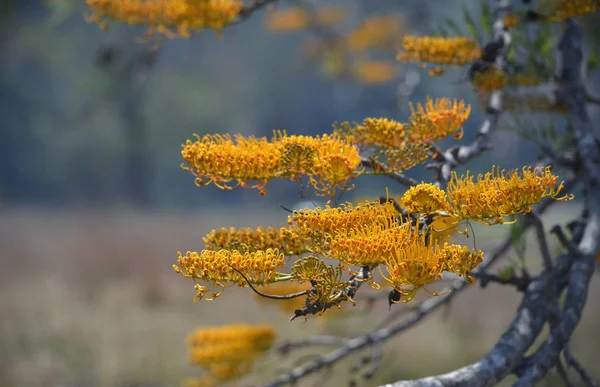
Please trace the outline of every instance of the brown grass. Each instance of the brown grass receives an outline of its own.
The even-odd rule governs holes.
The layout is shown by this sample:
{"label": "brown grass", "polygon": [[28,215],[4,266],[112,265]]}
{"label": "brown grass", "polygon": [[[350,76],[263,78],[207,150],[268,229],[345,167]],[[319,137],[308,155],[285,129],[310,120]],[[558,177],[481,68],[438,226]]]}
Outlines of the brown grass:
{"label": "brown grass", "polygon": [[[178,250],[202,249],[201,237],[212,228],[232,225],[237,226],[276,225],[284,223],[287,215],[281,211],[237,209],[205,211],[194,213],[113,211],[109,213],[21,209],[0,211],[0,386],[178,386],[186,378],[198,373],[186,363],[185,335],[198,326],[244,321],[254,323],[276,321],[282,338],[302,337],[319,333],[350,335],[366,332],[387,314],[387,306],[382,303],[367,313],[351,308],[350,318],[316,318],[287,324],[288,314],[255,299],[247,290],[230,289],[217,301],[192,303],[194,291],[190,282],[175,274],[171,267]],[[519,298],[511,289],[491,286],[483,290],[474,285],[472,290],[457,299],[447,315],[437,313],[420,326],[396,338],[385,346],[386,356],[375,381],[364,382],[366,385],[448,371],[477,359],[493,345],[513,314]],[[600,355],[595,329],[600,321],[600,308],[594,297],[600,290],[597,278],[593,286],[584,318],[573,340],[572,349],[590,369]],[[267,380],[278,369],[291,366],[291,361],[274,358],[266,361],[252,381]],[[343,376],[331,378],[325,385],[347,385],[346,368],[356,362],[355,358],[336,369]],[[486,242],[478,238],[479,248]],[[599,379],[600,370],[592,370]]]}

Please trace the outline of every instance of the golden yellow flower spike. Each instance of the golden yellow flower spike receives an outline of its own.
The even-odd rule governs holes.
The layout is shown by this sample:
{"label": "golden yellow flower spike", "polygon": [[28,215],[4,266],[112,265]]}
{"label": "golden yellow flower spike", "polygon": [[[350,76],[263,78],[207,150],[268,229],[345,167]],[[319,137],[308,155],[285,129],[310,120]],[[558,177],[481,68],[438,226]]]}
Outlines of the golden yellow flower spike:
{"label": "golden yellow flower spike", "polygon": [[188,335],[187,343],[190,349],[190,363],[206,369],[208,373],[206,382],[212,378],[216,381],[228,381],[237,379],[251,372],[254,361],[265,353],[273,346],[276,336],[275,329],[269,325],[258,325],[235,324],[224,326],[200,328]]}
{"label": "golden yellow flower spike", "polygon": [[467,172],[466,176],[460,178],[454,171],[448,185],[447,190],[450,206],[450,214],[459,219],[471,219],[489,225],[504,223],[507,217],[518,214],[524,214],[531,211],[531,205],[537,204],[544,198],[548,197],[557,200],[571,200],[574,195],[568,195],[558,198],[563,186],[562,182],[557,186],[558,176],[553,175],[549,167],[523,168],[520,175],[518,171],[511,171],[507,174],[494,167],[492,171],[477,177],[477,181]]}
{"label": "golden yellow flower spike", "polygon": [[423,214],[428,215],[438,211],[446,211],[448,207],[446,193],[436,186],[425,182],[412,187],[404,194],[401,200],[401,204],[409,213],[418,214]]}
{"label": "golden yellow flower spike", "polygon": [[[268,249],[264,251],[246,252],[223,250],[216,251],[210,250],[204,250],[200,253],[188,251],[185,255],[178,251],[177,265],[173,265],[176,272],[195,281],[197,293],[195,300],[201,300],[207,292],[218,286],[222,289],[236,285],[244,286],[246,282],[244,277],[256,284],[265,284],[278,281],[279,276],[277,270],[282,268],[284,263],[284,254],[277,249]],[[218,297],[222,291],[214,294],[211,299]],[[200,284],[196,281],[204,282],[206,286]]]}
{"label": "golden yellow flower spike", "polygon": [[440,279],[444,268],[443,255],[440,254],[440,248],[437,244],[427,243],[425,235],[419,235],[417,231],[413,231],[409,239],[403,244],[394,247],[385,255],[385,266],[388,276],[382,275],[402,296],[402,301],[407,302],[411,300],[418,291],[420,289]]}
{"label": "golden yellow flower spike", "polygon": [[546,16],[546,20],[552,22],[561,22],[571,18],[579,17],[596,11],[600,5],[600,0],[541,0],[538,9],[539,13]]}
{"label": "golden yellow flower spike", "polygon": [[433,141],[440,139],[452,134],[458,139],[462,138],[463,132],[463,126],[470,114],[471,110],[470,105],[466,105],[463,101],[456,100],[452,101],[446,98],[435,99],[427,98],[425,105],[417,104],[415,109],[415,107],[411,102],[410,106],[412,114],[409,119],[410,126],[408,132],[408,136],[414,141],[422,142]]}
{"label": "golden yellow flower spike", "polygon": [[107,20],[111,19],[133,25],[146,25],[151,28],[150,32],[161,32],[169,36],[189,37],[191,31],[196,31],[207,28],[219,31],[225,26],[233,22],[243,7],[243,2],[239,0],[85,0],[91,12],[87,17],[89,21],[98,23],[102,28],[107,28]]}
{"label": "golden yellow flower spike", "polygon": [[251,252],[270,249],[277,249],[287,255],[300,255],[305,249],[305,241],[301,238],[295,237],[288,228],[260,227],[255,229],[245,228],[238,229],[231,227],[213,230],[203,238],[207,250],[236,250],[246,252]]}
{"label": "golden yellow flower spike", "polygon": [[412,36],[404,36],[403,43],[403,48],[397,56],[397,60],[404,62],[423,62],[428,63],[461,66],[468,64],[480,58],[481,54],[481,50],[475,41],[466,37],[432,37],[426,36],[422,37]]}

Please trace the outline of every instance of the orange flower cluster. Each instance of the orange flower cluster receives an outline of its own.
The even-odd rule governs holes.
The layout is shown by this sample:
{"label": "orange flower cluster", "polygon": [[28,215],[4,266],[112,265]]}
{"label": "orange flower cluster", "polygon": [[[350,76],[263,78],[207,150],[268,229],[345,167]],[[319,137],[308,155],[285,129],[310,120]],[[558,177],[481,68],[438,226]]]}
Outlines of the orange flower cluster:
{"label": "orange flower cluster", "polygon": [[201,367],[209,373],[202,381],[220,383],[237,379],[251,372],[254,362],[272,347],[276,338],[275,329],[269,325],[257,325],[235,324],[224,326],[201,328],[193,332],[188,336],[187,343],[190,350],[190,363]]}
{"label": "orange flower cluster", "polygon": [[433,37],[427,36],[423,37],[411,36],[405,36],[403,40],[403,48],[397,56],[398,60],[404,62],[412,62],[431,63],[441,65],[462,66],[470,63],[480,58],[481,54],[481,50],[475,41],[466,37]]}
{"label": "orange flower cluster", "polygon": [[284,254],[275,249],[268,249],[264,251],[242,252],[235,250],[204,250],[200,253],[188,251],[185,255],[178,251],[177,265],[172,265],[177,273],[194,280],[197,293],[194,300],[202,300],[206,293],[218,287],[222,288],[219,292],[213,293],[211,299],[218,297],[226,287],[230,287],[235,285],[246,286],[246,281],[243,277],[255,284],[265,284],[276,282],[281,275],[277,272],[284,266]]}
{"label": "orange flower cluster", "polygon": [[398,74],[398,66],[393,62],[382,60],[364,60],[359,62],[354,66],[353,73],[355,79],[364,84],[379,84],[386,83],[394,79]]}
{"label": "orange flower cluster", "polygon": [[540,81],[535,77],[522,74],[517,74],[513,76],[510,76],[495,67],[491,67],[486,70],[475,75],[473,79],[473,88],[477,91],[485,93],[503,89],[507,86],[521,86],[530,87],[539,85]]}
{"label": "orange flower cluster", "polygon": [[[446,244],[442,247],[436,243],[429,243],[426,232],[420,234],[417,230],[407,230],[400,243],[391,243],[382,256],[387,274],[381,273],[385,280],[391,284],[402,296],[402,302],[409,302],[420,289],[441,279],[443,270],[466,276],[468,282],[472,284],[472,280],[468,278],[468,273],[482,262],[483,252],[478,250],[469,251],[466,247],[454,244],[450,245]],[[433,295],[440,295],[436,291]]]}
{"label": "orange flower cluster", "polygon": [[302,8],[294,7],[274,10],[265,17],[264,21],[264,25],[267,30],[275,32],[285,32],[296,31],[304,29],[312,23],[323,26],[327,26],[336,24],[344,20],[347,16],[347,9],[337,6],[323,6],[315,9],[314,16]]}
{"label": "orange flower cluster", "polygon": [[461,138],[463,133],[462,128],[470,114],[471,108],[462,101],[452,101],[446,98],[435,99],[428,98],[425,104],[410,105],[412,113],[407,124],[384,118],[367,118],[360,124],[346,122],[334,125],[335,130],[356,143],[375,148],[377,157],[381,158],[389,171],[401,171],[409,169],[429,158],[431,147],[429,143],[453,134],[457,138]]}
{"label": "orange flower cluster", "polygon": [[271,249],[277,249],[287,255],[300,255],[305,250],[304,241],[293,236],[289,229],[269,227],[268,228],[260,227],[255,229],[245,228],[236,229],[232,227],[213,230],[203,238],[206,249],[217,251],[222,249],[249,252]]}
{"label": "orange flower cluster", "polygon": [[559,198],[557,197],[563,189],[563,183],[558,184],[558,177],[552,174],[549,167],[544,168],[540,167],[535,168],[523,167],[521,176],[517,171],[512,171],[507,174],[495,168],[484,175],[478,175],[477,181],[468,173],[463,177],[458,178],[457,173],[453,173],[447,189],[450,207],[450,214],[458,219],[471,219],[489,225],[505,223],[505,218],[518,214],[524,214],[531,211],[531,205],[539,203],[542,199],[547,197],[559,200],[571,200],[574,196],[568,195]]}
{"label": "orange flower cluster", "polygon": [[395,49],[399,42],[399,38],[403,35],[404,31],[405,21],[403,15],[379,15],[366,18],[357,28],[350,32],[347,36],[345,44],[350,52],[361,52],[370,49]]}
{"label": "orange flower cluster", "polygon": [[520,22],[520,19],[518,15],[512,12],[509,12],[503,19],[503,23],[506,28],[513,28],[517,26]]}
{"label": "orange flower cluster", "polygon": [[421,142],[434,141],[445,137],[453,133],[455,138],[461,139],[463,134],[463,126],[470,114],[471,110],[470,105],[466,105],[463,101],[451,101],[447,98],[435,99],[428,98],[425,105],[417,104],[416,110],[411,103],[410,105],[412,113],[409,119],[410,129],[409,136],[412,141]]}
{"label": "orange flower cluster", "polygon": [[518,111],[545,112],[552,113],[565,114],[565,110],[563,106],[557,104],[553,97],[547,93],[537,92],[528,92],[524,93],[520,92],[513,92],[507,91],[504,99],[504,110],[513,112]]}
{"label": "orange flower cluster", "polygon": [[445,192],[438,187],[434,185],[426,183],[422,183],[412,187],[402,196],[401,203],[404,208],[411,213],[416,214],[424,214],[429,215],[435,212],[447,210],[448,204]]}
{"label": "orange flower cluster", "polygon": [[327,206],[323,209],[319,207],[313,210],[294,211],[292,215],[287,217],[291,233],[299,238],[303,238],[310,241],[309,248],[312,252],[320,253],[329,249],[328,241],[332,236],[345,230],[349,230],[360,225],[377,223],[382,222],[390,222],[394,217],[398,215],[395,209],[391,203],[386,203],[382,205],[378,203],[365,203],[355,207],[350,203],[334,208]]}
{"label": "orange flower cluster", "polygon": [[110,19],[134,25],[146,25],[151,27],[150,33],[156,31],[171,36],[190,37],[190,31],[196,31],[207,28],[219,31],[225,26],[233,22],[243,7],[243,2],[239,0],[85,0],[91,12],[87,20],[98,23],[103,28],[107,27],[106,21]]}
{"label": "orange flower cluster", "polygon": [[[436,227],[449,226],[442,230],[435,230],[433,225],[421,230],[416,229],[410,222],[403,222],[394,215],[392,208],[385,208],[388,204],[377,207],[372,205],[347,211],[332,209],[307,211],[295,219],[298,234],[313,236],[312,241],[316,251],[328,258],[335,259],[348,266],[372,267],[382,265],[386,267],[389,276],[383,277],[394,286],[404,297],[404,301],[409,301],[419,289],[441,278],[441,273],[446,270],[466,277],[481,261],[483,255],[482,251],[469,251],[463,246],[444,243],[447,235],[456,231],[456,219],[447,220],[447,216],[438,218],[442,221],[435,224]],[[308,257],[295,263],[292,268],[292,277],[298,281],[320,284],[323,278],[328,278],[332,289],[343,289],[344,283],[340,277],[336,277],[333,267],[327,266],[325,262],[315,257]],[[432,214],[431,209],[439,210],[448,208],[444,193],[436,187],[423,184],[405,195],[404,199],[414,207],[428,210],[423,214]]]}
{"label": "orange flower cluster", "polygon": [[[270,142],[265,138],[245,137],[238,135],[233,139],[228,135],[206,135],[194,141],[188,140],[183,146],[182,155],[187,165],[182,165],[183,169],[190,171],[196,177],[195,181],[198,186],[213,184],[224,190],[230,190],[238,186],[249,188],[257,188],[264,196],[268,181],[275,178],[299,180],[302,175],[306,175],[318,194],[334,196],[337,188],[344,190],[352,188],[348,185],[359,173],[358,168],[361,162],[357,147],[337,135],[325,134],[317,137],[303,136],[291,136],[279,131]],[[248,185],[247,181],[256,181],[255,185]]]}
{"label": "orange flower cluster", "polygon": [[[383,276],[396,290],[402,294],[404,303],[408,301],[422,288],[441,279],[443,271],[451,272],[464,277],[470,285],[475,279],[468,274],[482,262],[484,253],[474,249],[470,251],[467,247],[455,244],[444,244],[443,248],[439,244],[428,243],[424,234],[418,235],[415,231],[410,240],[400,248],[392,249],[385,257],[387,276]],[[440,295],[436,291],[433,295]]]}
{"label": "orange flower cluster", "polygon": [[552,22],[561,22],[568,19],[583,16],[595,12],[600,6],[600,0],[542,0],[539,5],[538,10],[539,13],[546,16],[545,20]]}

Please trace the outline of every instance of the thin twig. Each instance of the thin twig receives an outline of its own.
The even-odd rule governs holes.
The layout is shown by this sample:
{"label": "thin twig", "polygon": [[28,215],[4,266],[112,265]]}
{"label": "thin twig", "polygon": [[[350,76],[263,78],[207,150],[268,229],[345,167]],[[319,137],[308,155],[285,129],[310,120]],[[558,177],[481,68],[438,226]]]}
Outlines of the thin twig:
{"label": "thin twig", "polygon": [[272,295],[264,293],[256,289],[253,285],[241,271],[230,265],[228,266],[235,271],[245,280],[247,285],[257,294],[263,297],[271,299],[283,300],[287,300],[303,296],[308,294],[313,290],[311,289],[287,295]]}
{"label": "thin twig", "polygon": [[564,353],[565,359],[568,365],[573,368],[577,371],[581,378],[588,387],[597,387],[598,385],[592,378],[583,366],[571,353],[569,344],[566,344],[564,348]]}
{"label": "thin twig", "polygon": [[387,166],[371,157],[372,158],[363,158],[361,164],[365,167],[370,168],[382,175],[384,175],[405,186],[410,187],[417,185],[418,181],[410,177],[403,175],[402,173],[390,171],[388,170]]}

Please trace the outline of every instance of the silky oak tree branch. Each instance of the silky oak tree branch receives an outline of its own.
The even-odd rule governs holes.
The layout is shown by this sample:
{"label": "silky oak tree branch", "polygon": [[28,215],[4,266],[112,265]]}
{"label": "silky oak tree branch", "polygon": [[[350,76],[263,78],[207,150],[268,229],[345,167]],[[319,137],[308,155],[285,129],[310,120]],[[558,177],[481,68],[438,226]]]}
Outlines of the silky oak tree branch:
{"label": "silky oak tree branch", "polygon": [[[289,372],[280,376],[263,387],[275,387],[293,383],[304,377],[331,366],[342,359],[365,347],[385,341],[412,327],[436,310],[445,305],[467,288],[467,284],[462,280],[455,280],[452,286],[452,291],[445,295],[432,298],[425,301],[407,319],[377,330],[371,333],[348,340],[346,344],[324,356],[320,356],[312,361],[295,368]],[[512,246],[513,238],[511,234],[503,242],[488,251],[485,256],[490,258],[478,267],[475,273],[486,270],[495,264]],[[544,212],[556,201],[546,200],[538,207],[539,214]],[[525,223],[524,231],[531,227],[531,223]]]}
{"label": "silky oak tree branch", "polygon": [[238,14],[238,18],[233,24],[237,24],[247,19],[255,12],[268,5],[273,4],[278,2],[278,0],[255,0],[244,6]]}
{"label": "silky oak tree branch", "polygon": [[589,214],[578,249],[581,255],[571,257],[573,264],[568,276],[567,296],[561,312],[560,320],[551,329],[549,336],[536,352],[527,359],[525,368],[520,373],[520,379],[514,386],[529,386],[541,380],[558,361],[579,321],[586,302],[589,285],[594,269],[594,261],[600,247],[600,153],[589,116],[586,109],[586,95],[583,83],[582,64],[583,55],[581,27],[573,20],[568,20],[558,46],[562,67],[558,95],[561,103],[566,109],[575,135],[577,151],[581,160],[581,167],[583,175],[585,198],[584,202]]}
{"label": "silky oak tree branch", "polygon": [[405,186],[410,187],[417,185],[418,181],[410,177],[406,176],[401,173],[388,171],[387,167],[383,163],[372,158],[363,158],[360,164],[364,167],[370,168],[381,173],[381,175],[388,176],[393,180]]}
{"label": "silky oak tree branch", "polygon": [[[441,188],[445,188],[450,179],[452,170],[458,166],[466,163],[477,157],[487,150],[491,148],[491,133],[497,125],[502,112],[502,90],[496,90],[491,93],[486,111],[486,117],[479,129],[475,139],[471,144],[455,146],[448,149],[437,156],[438,160],[429,164],[427,168],[436,170],[436,182]],[[495,11],[493,29],[494,40],[485,47],[492,47],[495,49],[493,58],[486,58],[484,65],[493,65],[500,69],[504,69],[506,64],[506,55],[512,40],[510,32],[505,28],[503,20],[504,16],[507,15],[511,8],[511,0],[496,0],[497,5]]]}

